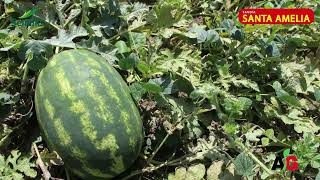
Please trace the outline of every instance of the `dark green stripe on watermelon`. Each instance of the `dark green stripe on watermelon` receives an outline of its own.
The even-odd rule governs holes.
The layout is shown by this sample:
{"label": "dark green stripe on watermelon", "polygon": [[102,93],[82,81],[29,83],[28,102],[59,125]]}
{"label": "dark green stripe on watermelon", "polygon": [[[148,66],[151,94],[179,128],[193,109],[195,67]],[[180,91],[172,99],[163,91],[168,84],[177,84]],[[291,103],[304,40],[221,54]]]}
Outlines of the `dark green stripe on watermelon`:
{"label": "dark green stripe on watermelon", "polygon": [[86,179],[109,178],[113,177],[127,169],[134,161],[137,157],[140,151],[143,138],[142,127],[142,123],[137,109],[129,93],[129,90],[122,78],[103,58],[91,52],[84,50],[68,50],[54,56],[45,69],[44,68],[40,74],[36,90],[36,107],[37,115],[40,126],[43,131],[47,141],[51,148],[57,151],[70,169],[76,174]]}

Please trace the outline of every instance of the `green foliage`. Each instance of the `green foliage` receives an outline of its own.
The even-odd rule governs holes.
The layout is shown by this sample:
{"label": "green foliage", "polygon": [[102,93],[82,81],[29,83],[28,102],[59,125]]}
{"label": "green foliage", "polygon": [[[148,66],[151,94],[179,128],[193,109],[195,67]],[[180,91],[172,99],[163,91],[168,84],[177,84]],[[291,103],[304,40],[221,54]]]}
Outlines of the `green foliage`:
{"label": "green foliage", "polygon": [[205,166],[202,164],[197,164],[192,166],[191,166],[187,169],[183,167],[179,167],[176,169],[174,174],[169,174],[168,179],[169,180],[188,180],[199,179],[199,180],[204,178],[206,171]]}
{"label": "green foliage", "polygon": [[51,46],[48,44],[36,41],[30,40],[32,41],[24,41],[20,46],[19,50],[19,54],[21,59],[27,59],[27,64],[30,69],[36,71],[41,69],[45,67],[49,58],[53,55],[53,51],[52,46]]}
{"label": "green foliage", "polygon": [[315,138],[313,134],[308,133],[304,133],[303,138],[293,146],[294,153],[298,158],[299,156],[299,168],[303,169],[307,168],[305,167],[310,164],[312,168],[320,168],[320,156],[317,150],[319,148],[320,144],[319,142],[316,142],[314,138]]}
{"label": "green foliage", "polygon": [[246,176],[250,176],[254,174],[253,170],[254,170],[255,165],[252,159],[245,154],[246,153],[240,153],[236,158],[234,163],[235,165],[236,170],[239,175]]}
{"label": "green foliage", "polygon": [[33,162],[29,162],[32,157],[21,157],[21,153],[19,151],[15,150],[13,152],[12,150],[11,155],[10,155],[6,158],[2,155],[0,155],[0,176],[5,180],[23,180],[25,176],[29,177],[34,178],[36,177],[37,173],[34,169],[35,165]]}
{"label": "green foliage", "polygon": [[5,93],[0,93],[0,103],[1,107],[3,105],[7,105],[16,103],[19,98],[19,95],[12,95]]}
{"label": "green foliage", "polygon": [[223,106],[225,110],[228,115],[228,120],[232,119],[236,119],[241,118],[242,115],[244,111],[250,108],[252,104],[252,101],[249,99],[245,97],[233,98],[235,97],[226,97],[224,100]]}

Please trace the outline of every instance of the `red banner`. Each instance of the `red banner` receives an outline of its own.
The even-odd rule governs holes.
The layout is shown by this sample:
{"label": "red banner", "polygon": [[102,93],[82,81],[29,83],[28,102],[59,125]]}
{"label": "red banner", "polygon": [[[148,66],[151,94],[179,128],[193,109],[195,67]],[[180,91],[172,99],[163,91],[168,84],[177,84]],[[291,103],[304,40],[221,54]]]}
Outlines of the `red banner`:
{"label": "red banner", "polygon": [[241,9],[238,14],[238,18],[241,23],[244,24],[311,24],[314,20],[314,13],[311,9],[301,8],[286,9],[274,8],[270,9],[254,8],[249,8],[247,9]]}

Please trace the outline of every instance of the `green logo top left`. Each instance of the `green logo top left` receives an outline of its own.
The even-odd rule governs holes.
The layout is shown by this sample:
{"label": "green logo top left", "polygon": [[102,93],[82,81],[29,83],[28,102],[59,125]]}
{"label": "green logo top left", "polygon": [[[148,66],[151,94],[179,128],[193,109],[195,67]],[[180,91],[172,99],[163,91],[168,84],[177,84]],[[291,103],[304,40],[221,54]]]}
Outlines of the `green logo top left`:
{"label": "green logo top left", "polygon": [[34,7],[30,10],[26,11],[23,15],[18,18],[20,19],[26,19],[30,18],[39,11],[38,8]]}
{"label": "green logo top left", "polygon": [[28,27],[32,26],[33,27],[37,26],[41,26],[45,25],[45,21],[37,17],[34,16],[39,12],[39,8],[37,7],[32,7],[32,8],[24,12],[23,15],[22,15],[16,19],[13,19],[11,23],[11,26],[16,27]]}

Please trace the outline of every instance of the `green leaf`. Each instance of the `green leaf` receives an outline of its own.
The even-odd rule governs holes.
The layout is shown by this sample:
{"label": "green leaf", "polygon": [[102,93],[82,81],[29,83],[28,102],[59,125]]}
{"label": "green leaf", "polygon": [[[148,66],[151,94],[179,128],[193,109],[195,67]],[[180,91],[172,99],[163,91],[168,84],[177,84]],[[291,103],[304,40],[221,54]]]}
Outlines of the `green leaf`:
{"label": "green leaf", "polygon": [[74,21],[76,17],[77,18],[81,13],[82,12],[80,8],[78,9],[71,9],[70,13],[67,15],[67,17],[64,22],[64,26],[69,25],[67,24],[72,23],[73,19]]}
{"label": "green leaf", "polygon": [[198,121],[200,120],[196,117],[195,118],[187,122],[187,126],[186,126],[188,130],[189,133],[188,138],[190,139],[194,139],[199,138],[203,135],[203,131]]}
{"label": "green leaf", "polygon": [[6,166],[6,163],[5,158],[1,153],[0,156],[0,176],[4,170]]}
{"label": "green leaf", "polygon": [[316,168],[320,168],[320,154],[317,154],[317,155],[313,157],[310,163],[311,165],[311,167]]}
{"label": "green leaf", "polygon": [[236,135],[239,131],[239,125],[235,123],[225,123],[223,126],[223,131],[224,129],[225,133],[232,135]]}
{"label": "green leaf", "polygon": [[104,39],[100,37],[92,36],[94,37],[91,37],[87,40],[83,40],[75,45],[78,48],[84,48],[97,53],[104,57],[110,64],[114,64],[115,62],[119,61],[116,55],[117,49],[112,46]]}
{"label": "green leaf", "polygon": [[174,174],[170,173],[168,177],[168,180],[185,180],[187,171],[186,168],[182,167],[178,167],[175,171],[175,172]]}
{"label": "green leaf", "polygon": [[281,55],[280,52],[280,51],[276,43],[272,42],[271,44],[267,46],[266,50],[266,54],[271,57],[279,57]]}
{"label": "green leaf", "polygon": [[148,92],[153,93],[160,93],[162,91],[161,87],[157,84],[152,83],[148,82],[147,83],[143,83],[142,85],[144,89]]}
{"label": "green leaf", "polygon": [[[45,149],[46,150],[44,150],[40,152],[41,158],[45,165],[48,166],[55,165],[62,166],[64,163],[61,158],[57,153],[56,151],[50,152],[49,151]],[[34,143],[36,143],[35,141]],[[40,141],[41,143],[41,140]]]}
{"label": "green leaf", "polygon": [[6,105],[13,104],[17,102],[19,100],[20,96],[19,94],[12,95],[2,92],[0,92],[0,105]]}
{"label": "green leaf", "polygon": [[133,5],[128,7],[124,6],[127,8],[122,8],[121,11],[122,16],[124,16],[127,22],[132,21],[132,22],[128,28],[129,29],[135,29],[144,25],[147,23],[145,17],[150,18],[148,16],[149,10],[150,12],[149,6],[143,3],[137,2],[135,2],[132,4]]}
{"label": "green leaf", "polygon": [[122,53],[120,54],[126,53],[131,51],[131,49],[127,47],[126,43],[123,41],[116,41],[118,42],[114,45],[117,47],[118,51],[118,53]]}
{"label": "green leaf", "polygon": [[156,18],[154,19],[153,20],[157,27],[160,28],[167,27],[171,27],[176,21],[171,12],[173,9],[174,11],[174,7],[168,4],[162,4],[158,6],[154,9],[154,10]]}
{"label": "green leaf", "polygon": [[142,97],[146,92],[145,88],[139,83],[136,82],[129,86],[132,96],[136,102],[139,102]]}
{"label": "green leaf", "polygon": [[242,77],[239,76],[235,78],[231,78],[230,81],[232,83],[236,86],[239,87],[243,86],[249,88],[250,88],[258,92],[260,92],[260,91],[259,87],[257,83],[248,79],[246,79]]}
{"label": "green leaf", "polygon": [[12,179],[16,180],[16,179],[20,180],[21,179],[22,180],[24,176],[20,173],[22,173],[26,176],[33,178],[35,178],[37,175],[37,171],[36,171],[32,168],[35,167],[35,164],[31,162],[30,161],[32,157],[33,156],[25,157],[27,156],[22,157],[20,152],[16,150],[12,150],[14,151],[11,151],[11,155],[9,155],[5,161],[5,163],[3,162],[4,157],[0,155],[0,173],[2,169],[2,174],[3,172],[5,177],[6,175],[10,180]]}
{"label": "green leaf", "polygon": [[204,165],[202,164],[196,164],[191,166],[187,169],[183,167],[179,167],[176,169],[174,174],[170,173],[168,177],[168,180],[199,180],[203,178],[205,174],[206,170]]}
{"label": "green leaf", "polygon": [[176,53],[168,49],[164,49],[166,50],[161,51],[161,56],[156,62],[157,66],[156,67],[160,69],[164,72],[171,72],[180,76],[189,81],[194,86],[200,85],[201,64],[200,51],[184,50],[180,52]]}
{"label": "green leaf", "polygon": [[268,129],[265,131],[265,135],[270,139],[276,142],[277,142],[277,140],[274,134],[274,130],[272,129]]}
{"label": "green leaf", "polygon": [[281,7],[284,8],[295,8],[295,3],[291,1],[284,1],[284,2]]}
{"label": "green leaf", "polygon": [[252,131],[248,131],[245,135],[247,139],[247,140],[251,141],[256,142],[260,141],[259,137],[263,134],[263,131],[259,129]]}
{"label": "green leaf", "polygon": [[272,2],[268,2],[264,4],[264,8],[273,8],[274,6]]}
{"label": "green leaf", "polygon": [[34,7],[30,10],[26,11],[23,15],[18,18],[21,19],[26,19],[32,17],[36,12],[37,14],[38,10],[36,7]]}
{"label": "green leaf", "polygon": [[[99,13],[95,13],[97,17],[93,18],[87,17],[88,24],[87,25],[88,27],[94,29],[95,33],[99,36],[103,36],[101,35],[105,34],[108,36],[112,36],[118,28],[120,24],[120,18],[121,14],[120,12],[119,1],[115,0],[110,0],[104,2],[95,9],[95,11],[99,11]],[[93,20],[92,24],[89,24],[91,20],[92,22]]]}
{"label": "green leaf", "polygon": [[252,159],[245,154],[246,153],[240,153],[236,158],[234,162],[236,168],[237,174],[244,176],[249,176],[254,174],[254,169],[255,165]]}
{"label": "green leaf", "polygon": [[295,97],[290,95],[289,93],[282,89],[281,84],[277,81],[275,81],[272,86],[276,92],[276,94],[280,101],[288,105],[294,106],[295,107],[299,107],[301,106],[299,100]]}
{"label": "green leaf", "polygon": [[224,19],[222,22],[221,27],[225,28],[229,30],[230,30],[234,28],[234,24],[233,20],[229,19]]}
{"label": "green leaf", "polygon": [[244,97],[240,97],[238,98],[241,104],[241,110],[247,110],[251,107],[252,103],[252,100],[248,98]]}
{"label": "green leaf", "polygon": [[17,159],[20,157],[21,153],[17,150],[13,150],[11,153],[11,155],[7,157],[7,158],[6,162],[11,164],[12,165],[14,170],[16,169],[17,163]]}
{"label": "green leaf", "polygon": [[220,35],[214,30],[209,30],[208,29],[207,34],[205,45],[213,44],[220,45],[222,43],[220,37]]}
{"label": "green leaf", "polygon": [[169,28],[165,28],[165,29],[160,31],[161,35],[165,38],[167,39],[173,36],[176,36],[183,39],[189,39],[187,38],[193,39],[197,38],[197,34],[190,32],[185,32],[178,30],[180,29]]}
{"label": "green leaf", "polygon": [[242,50],[240,54],[239,54],[243,59],[249,57],[257,51],[260,49],[256,46],[245,46]]}
{"label": "green leaf", "polygon": [[205,175],[206,169],[204,165],[202,164],[195,164],[197,165],[190,166],[188,169],[186,179],[189,180],[198,179],[202,179]]}
{"label": "green leaf", "polygon": [[217,161],[213,162],[207,170],[207,178],[205,179],[210,180],[215,180],[219,179],[220,174],[222,174],[222,169],[224,162],[220,160],[221,161]]}
{"label": "green leaf", "polygon": [[49,58],[53,55],[53,50],[52,46],[47,43],[35,40],[31,40],[22,43],[19,50],[19,54],[21,59],[27,59],[28,68],[29,68],[34,71],[40,70],[41,69],[45,67]]}
{"label": "green leaf", "polygon": [[320,22],[320,8],[316,8],[314,12],[315,16],[315,20],[316,22]]}
{"label": "green leaf", "polygon": [[[13,172],[11,176],[12,178],[12,179],[17,180],[23,180],[24,179],[22,174],[15,172]],[[10,179],[11,180],[11,177]]]}
{"label": "green leaf", "polygon": [[239,41],[243,40],[244,36],[243,32],[239,29],[235,27],[235,28],[232,29],[231,34],[231,38],[232,38]]}
{"label": "green leaf", "polygon": [[268,146],[269,144],[269,138],[267,138],[263,137],[261,140],[263,146]]}
{"label": "green leaf", "polygon": [[136,65],[139,63],[139,59],[138,57],[135,53],[131,53],[129,56],[123,59],[120,59],[119,63],[118,63],[120,68],[124,70],[128,70],[133,68],[137,66]]}
{"label": "green leaf", "polygon": [[7,29],[8,30],[0,30],[0,48],[1,46],[0,51],[8,52],[10,50],[14,50],[18,49],[22,41],[22,39],[17,36],[19,36],[18,33],[12,32]]}
{"label": "green leaf", "polygon": [[199,28],[193,28],[189,31],[192,33],[195,33],[197,38],[197,42],[199,43],[203,43],[206,42],[208,34],[206,30]]}
{"label": "green leaf", "polygon": [[250,108],[252,104],[252,100],[249,100],[251,99],[244,97],[240,97],[238,98],[231,96],[224,98],[223,104],[222,104],[225,110],[228,114],[229,115],[229,119],[234,119],[241,118],[245,111],[249,109]]}
{"label": "green leaf", "polygon": [[177,82],[178,81],[173,81],[169,79],[165,81],[161,84],[162,89],[163,87],[163,92],[161,93],[166,94],[171,94],[176,93],[179,89],[180,88]]}
{"label": "green leaf", "polygon": [[82,27],[78,27],[74,25],[69,29],[71,30],[68,31],[61,29],[58,30],[58,36],[56,37],[52,37],[51,39],[47,39],[42,41],[39,42],[41,42],[49,44],[53,46],[65,47],[70,48],[75,48],[76,46],[76,44],[72,41],[76,38],[79,37],[83,37],[88,35],[87,31]]}
{"label": "green leaf", "polygon": [[138,66],[137,64],[137,69],[142,73],[144,73],[142,74],[146,76],[150,71],[151,71],[149,66],[144,62],[143,61],[139,61]]}
{"label": "green leaf", "polygon": [[314,95],[314,96],[316,100],[316,101],[320,102],[320,88],[314,88],[314,92],[315,90]]}
{"label": "green leaf", "polygon": [[314,133],[320,130],[320,126],[319,128],[312,119],[311,117],[300,117],[304,114],[300,110],[296,109],[289,110],[289,114],[282,114],[276,110],[272,107],[268,106],[266,106],[264,110],[269,116],[278,118],[282,120],[285,124],[293,124],[294,126],[294,130],[299,133],[306,132],[310,132]]}
{"label": "green leaf", "polygon": [[1,105],[7,104],[9,101],[9,105],[10,103],[11,105],[10,100],[12,97],[10,94],[4,93],[1,92],[0,95],[0,101]]}
{"label": "green leaf", "polygon": [[308,133],[304,132],[303,135],[303,139],[300,140],[295,143],[292,147],[292,148],[294,151],[294,155],[296,155],[298,157],[299,161],[299,169],[303,171],[310,163],[312,168],[313,167],[318,168],[320,161],[320,155],[318,149],[320,147],[320,143],[315,140],[316,136],[314,133]]}
{"label": "green leaf", "polygon": [[226,78],[231,76],[229,70],[229,69],[231,65],[225,64],[223,65],[217,65],[218,72],[221,78]]}
{"label": "green leaf", "polygon": [[19,159],[18,162],[16,169],[20,171],[21,172],[23,172],[26,176],[31,177],[33,178],[37,176],[37,171],[36,171],[30,167],[35,167],[35,165],[31,163],[30,164],[30,159],[33,157],[26,158],[28,157],[23,157]]}
{"label": "green leaf", "polygon": [[145,44],[146,46],[146,35],[145,37],[144,33],[130,32],[128,34],[129,45],[131,48],[132,49],[136,49],[136,50],[144,46]]}

